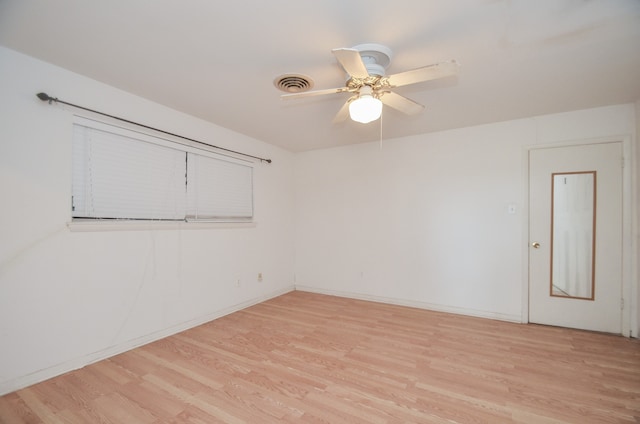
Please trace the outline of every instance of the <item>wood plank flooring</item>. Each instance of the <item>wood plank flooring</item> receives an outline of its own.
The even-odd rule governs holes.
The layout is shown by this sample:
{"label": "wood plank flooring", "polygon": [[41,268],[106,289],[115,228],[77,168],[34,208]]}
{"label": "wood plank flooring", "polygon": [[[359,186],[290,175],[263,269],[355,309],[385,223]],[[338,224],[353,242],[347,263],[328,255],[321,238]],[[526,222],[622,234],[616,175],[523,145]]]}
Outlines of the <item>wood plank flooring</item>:
{"label": "wood plank flooring", "polygon": [[293,292],[179,334],[1,397],[0,402],[0,422],[9,424],[32,423],[115,423],[119,424],[204,423],[606,423],[640,422],[640,341],[610,335],[534,325],[522,325],[301,292]]}

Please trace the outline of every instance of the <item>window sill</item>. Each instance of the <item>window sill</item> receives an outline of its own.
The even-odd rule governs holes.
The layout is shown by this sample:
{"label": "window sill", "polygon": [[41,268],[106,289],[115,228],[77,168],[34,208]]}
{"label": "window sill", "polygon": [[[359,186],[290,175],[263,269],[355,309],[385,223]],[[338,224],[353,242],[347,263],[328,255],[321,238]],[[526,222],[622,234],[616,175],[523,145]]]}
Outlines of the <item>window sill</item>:
{"label": "window sill", "polygon": [[143,221],[135,220],[131,221],[125,220],[75,220],[66,224],[71,232],[89,232],[112,231],[138,231],[161,230],[191,230],[216,229],[253,228],[258,225],[254,222],[232,222],[200,221],[196,222],[192,221],[188,222],[180,221]]}

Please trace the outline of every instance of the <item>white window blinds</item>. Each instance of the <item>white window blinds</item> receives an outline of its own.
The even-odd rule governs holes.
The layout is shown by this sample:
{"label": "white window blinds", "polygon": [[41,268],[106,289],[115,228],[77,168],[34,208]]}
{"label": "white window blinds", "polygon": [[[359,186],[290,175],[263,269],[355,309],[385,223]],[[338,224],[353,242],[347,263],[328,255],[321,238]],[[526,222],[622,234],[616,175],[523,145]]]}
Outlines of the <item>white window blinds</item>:
{"label": "white window blinds", "polygon": [[251,221],[253,214],[252,167],[209,152],[195,153],[196,149],[144,134],[87,120],[74,124],[73,151],[72,217],[94,219],[169,220],[192,220]]}
{"label": "white window blinds", "polygon": [[233,218],[248,220],[253,216],[252,191],[252,167],[237,164],[188,152],[187,161],[187,197],[188,201],[187,218],[204,219],[218,219],[222,220]]}

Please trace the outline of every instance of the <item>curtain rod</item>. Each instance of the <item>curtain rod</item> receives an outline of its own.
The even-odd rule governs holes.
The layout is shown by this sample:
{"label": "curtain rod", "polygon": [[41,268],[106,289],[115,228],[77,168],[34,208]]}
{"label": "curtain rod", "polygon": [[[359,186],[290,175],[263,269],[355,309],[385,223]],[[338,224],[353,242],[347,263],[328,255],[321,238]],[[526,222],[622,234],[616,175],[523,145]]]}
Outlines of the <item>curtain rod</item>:
{"label": "curtain rod", "polygon": [[240,152],[203,142],[190,138],[166,131],[142,124],[129,120],[105,113],[67,102],[51,96],[43,92],[41,92],[36,95],[41,101],[48,101],[50,105],[53,102],[61,103],[67,105],[94,113],[118,120],[124,122],[148,129],[172,136],[187,140],[192,142],[211,147],[224,151],[260,160],[271,164],[272,160]]}

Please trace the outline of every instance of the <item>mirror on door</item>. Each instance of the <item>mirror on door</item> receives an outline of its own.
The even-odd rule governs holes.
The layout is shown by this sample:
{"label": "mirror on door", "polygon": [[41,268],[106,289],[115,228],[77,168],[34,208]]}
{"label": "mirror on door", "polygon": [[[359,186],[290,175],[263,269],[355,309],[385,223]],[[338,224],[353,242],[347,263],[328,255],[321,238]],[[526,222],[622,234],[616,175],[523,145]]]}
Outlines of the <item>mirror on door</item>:
{"label": "mirror on door", "polygon": [[594,279],[596,180],[596,171],[591,171],[580,172],[552,173],[551,254],[551,276],[550,295],[555,296],[594,300],[595,283]]}

